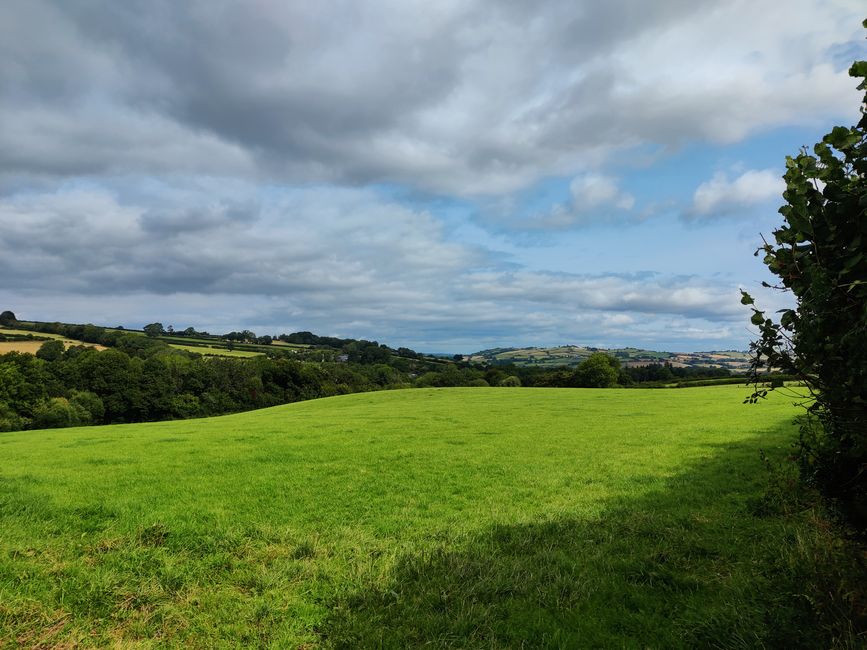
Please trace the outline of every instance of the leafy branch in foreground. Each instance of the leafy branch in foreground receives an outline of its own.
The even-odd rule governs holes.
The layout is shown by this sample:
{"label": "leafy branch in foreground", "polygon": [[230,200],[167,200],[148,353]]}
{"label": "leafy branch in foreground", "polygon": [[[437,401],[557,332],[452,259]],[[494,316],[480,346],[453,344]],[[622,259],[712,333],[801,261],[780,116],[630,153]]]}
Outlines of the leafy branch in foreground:
{"label": "leafy branch in foreground", "polygon": [[[751,376],[757,389],[747,401],[755,402],[766,395],[768,389],[759,387],[764,372],[773,369],[799,376],[813,396],[809,409],[812,422],[801,427],[800,460],[803,477],[818,486],[858,528],[867,528],[867,317],[867,127],[867,111],[862,104],[860,122],[854,127],[835,126],[809,154],[806,149],[786,160],[784,206],[779,209],[786,222],[774,232],[774,243],[765,242],[756,254],[763,252],[765,265],[781,279],[781,288],[794,294],[798,306],[781,311],[777,321],[756,307],[753,298],[744,291],[741,302],[754,308],[751,322],[759,329],[759,338],[751,345],[752,359]],[[867,91],[867,60],[854,63],[848,74],[863,79],[857,89]]]}

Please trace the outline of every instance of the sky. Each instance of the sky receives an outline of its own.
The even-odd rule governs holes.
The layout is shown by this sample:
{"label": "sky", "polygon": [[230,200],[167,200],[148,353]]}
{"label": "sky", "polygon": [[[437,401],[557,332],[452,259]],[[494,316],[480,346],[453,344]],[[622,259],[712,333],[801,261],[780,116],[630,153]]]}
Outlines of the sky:
{"label": "sky", "polygon": [[542,3],[517,0],[373,0],[361,2],[7,0],[0,5],[0,307],[27,319],[138,327],[154,321],[216,332],[250,329],[261,335],[306,330],[323,335],[370,339],[429,352],[468,352],[499,346],[588,345],[682,351],[746,349],[754,335],[738,289],[748,289],[768,310],[786,306],[788,297],[759,287],[770,275],[753,252],[779,223],[785,157],[817,142],[833,125],[857,123],[861,95],[846,71],[853,60],[867,58],[863,0],[766,0],[552,0]]}

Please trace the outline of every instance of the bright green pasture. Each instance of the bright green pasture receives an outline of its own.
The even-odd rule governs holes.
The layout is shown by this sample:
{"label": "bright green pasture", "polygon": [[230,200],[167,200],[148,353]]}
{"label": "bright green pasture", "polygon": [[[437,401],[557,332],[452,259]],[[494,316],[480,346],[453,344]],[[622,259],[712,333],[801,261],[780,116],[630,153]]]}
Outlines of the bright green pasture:
{"label": "bright green pasture", "polygon": [[769,515],[760,498],[768,479],[758,449],[779,459],[792,444],[794,408],[780,395],[755,407],[742,405],[743,386],[680,390],[498,389],[420,389],[341,396],[211,419],[0,434],[0,637],[8,646],[239,647],[486,647],[795,647],[815,641],[790,552],[812,533],[808,525]]}

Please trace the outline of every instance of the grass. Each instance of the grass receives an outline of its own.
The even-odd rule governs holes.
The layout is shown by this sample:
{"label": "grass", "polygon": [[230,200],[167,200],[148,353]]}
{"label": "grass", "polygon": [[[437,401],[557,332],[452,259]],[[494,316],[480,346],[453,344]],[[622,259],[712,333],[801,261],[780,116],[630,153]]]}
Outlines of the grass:
{"label": "grass", "polygon": [[177,349],[209,356],[240,357],[252,357],[261,356],[263,353],[243,350],[230,350],[225,347],[205,346],[194,346],[170,343],[170,347]]}
{"label": "grass", "polygon": [[680,391],[533,389],[432,389],[347,395],[212,419],[0,434],[0,636],[8,647],[240,647],[307,648],[712,647],[828,647],[828,635],[816,621],[808,592],[811,550],[825,544],[822,529],[805,516],[781,517],[762,504],[768,480],[758,449],[775,459],[787,453],[793,437],[793,406],[778,396],[758,406],[742,406],[743,387],[714,387]]}

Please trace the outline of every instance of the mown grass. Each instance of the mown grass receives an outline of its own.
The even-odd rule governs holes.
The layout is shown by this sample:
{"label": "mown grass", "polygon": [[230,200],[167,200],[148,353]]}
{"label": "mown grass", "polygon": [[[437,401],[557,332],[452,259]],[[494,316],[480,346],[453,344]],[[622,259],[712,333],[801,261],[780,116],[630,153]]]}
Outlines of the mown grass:
{"label": "mown grass", "polygon": [[518,389],[435,389],[357,394],[202,420],[0,434],[0,637],[7,646],[274,647],[479,647],[825,647],[843,638],[824,626],[810,600],[815,548],[823,548],[830,533],[804,515],[781,515],[763,500],[768,482],[758,449],[778,459],[790,448],[795,410],[780,397],[757,406],[742,406],[743,387],[716,387],[677,391]]}

